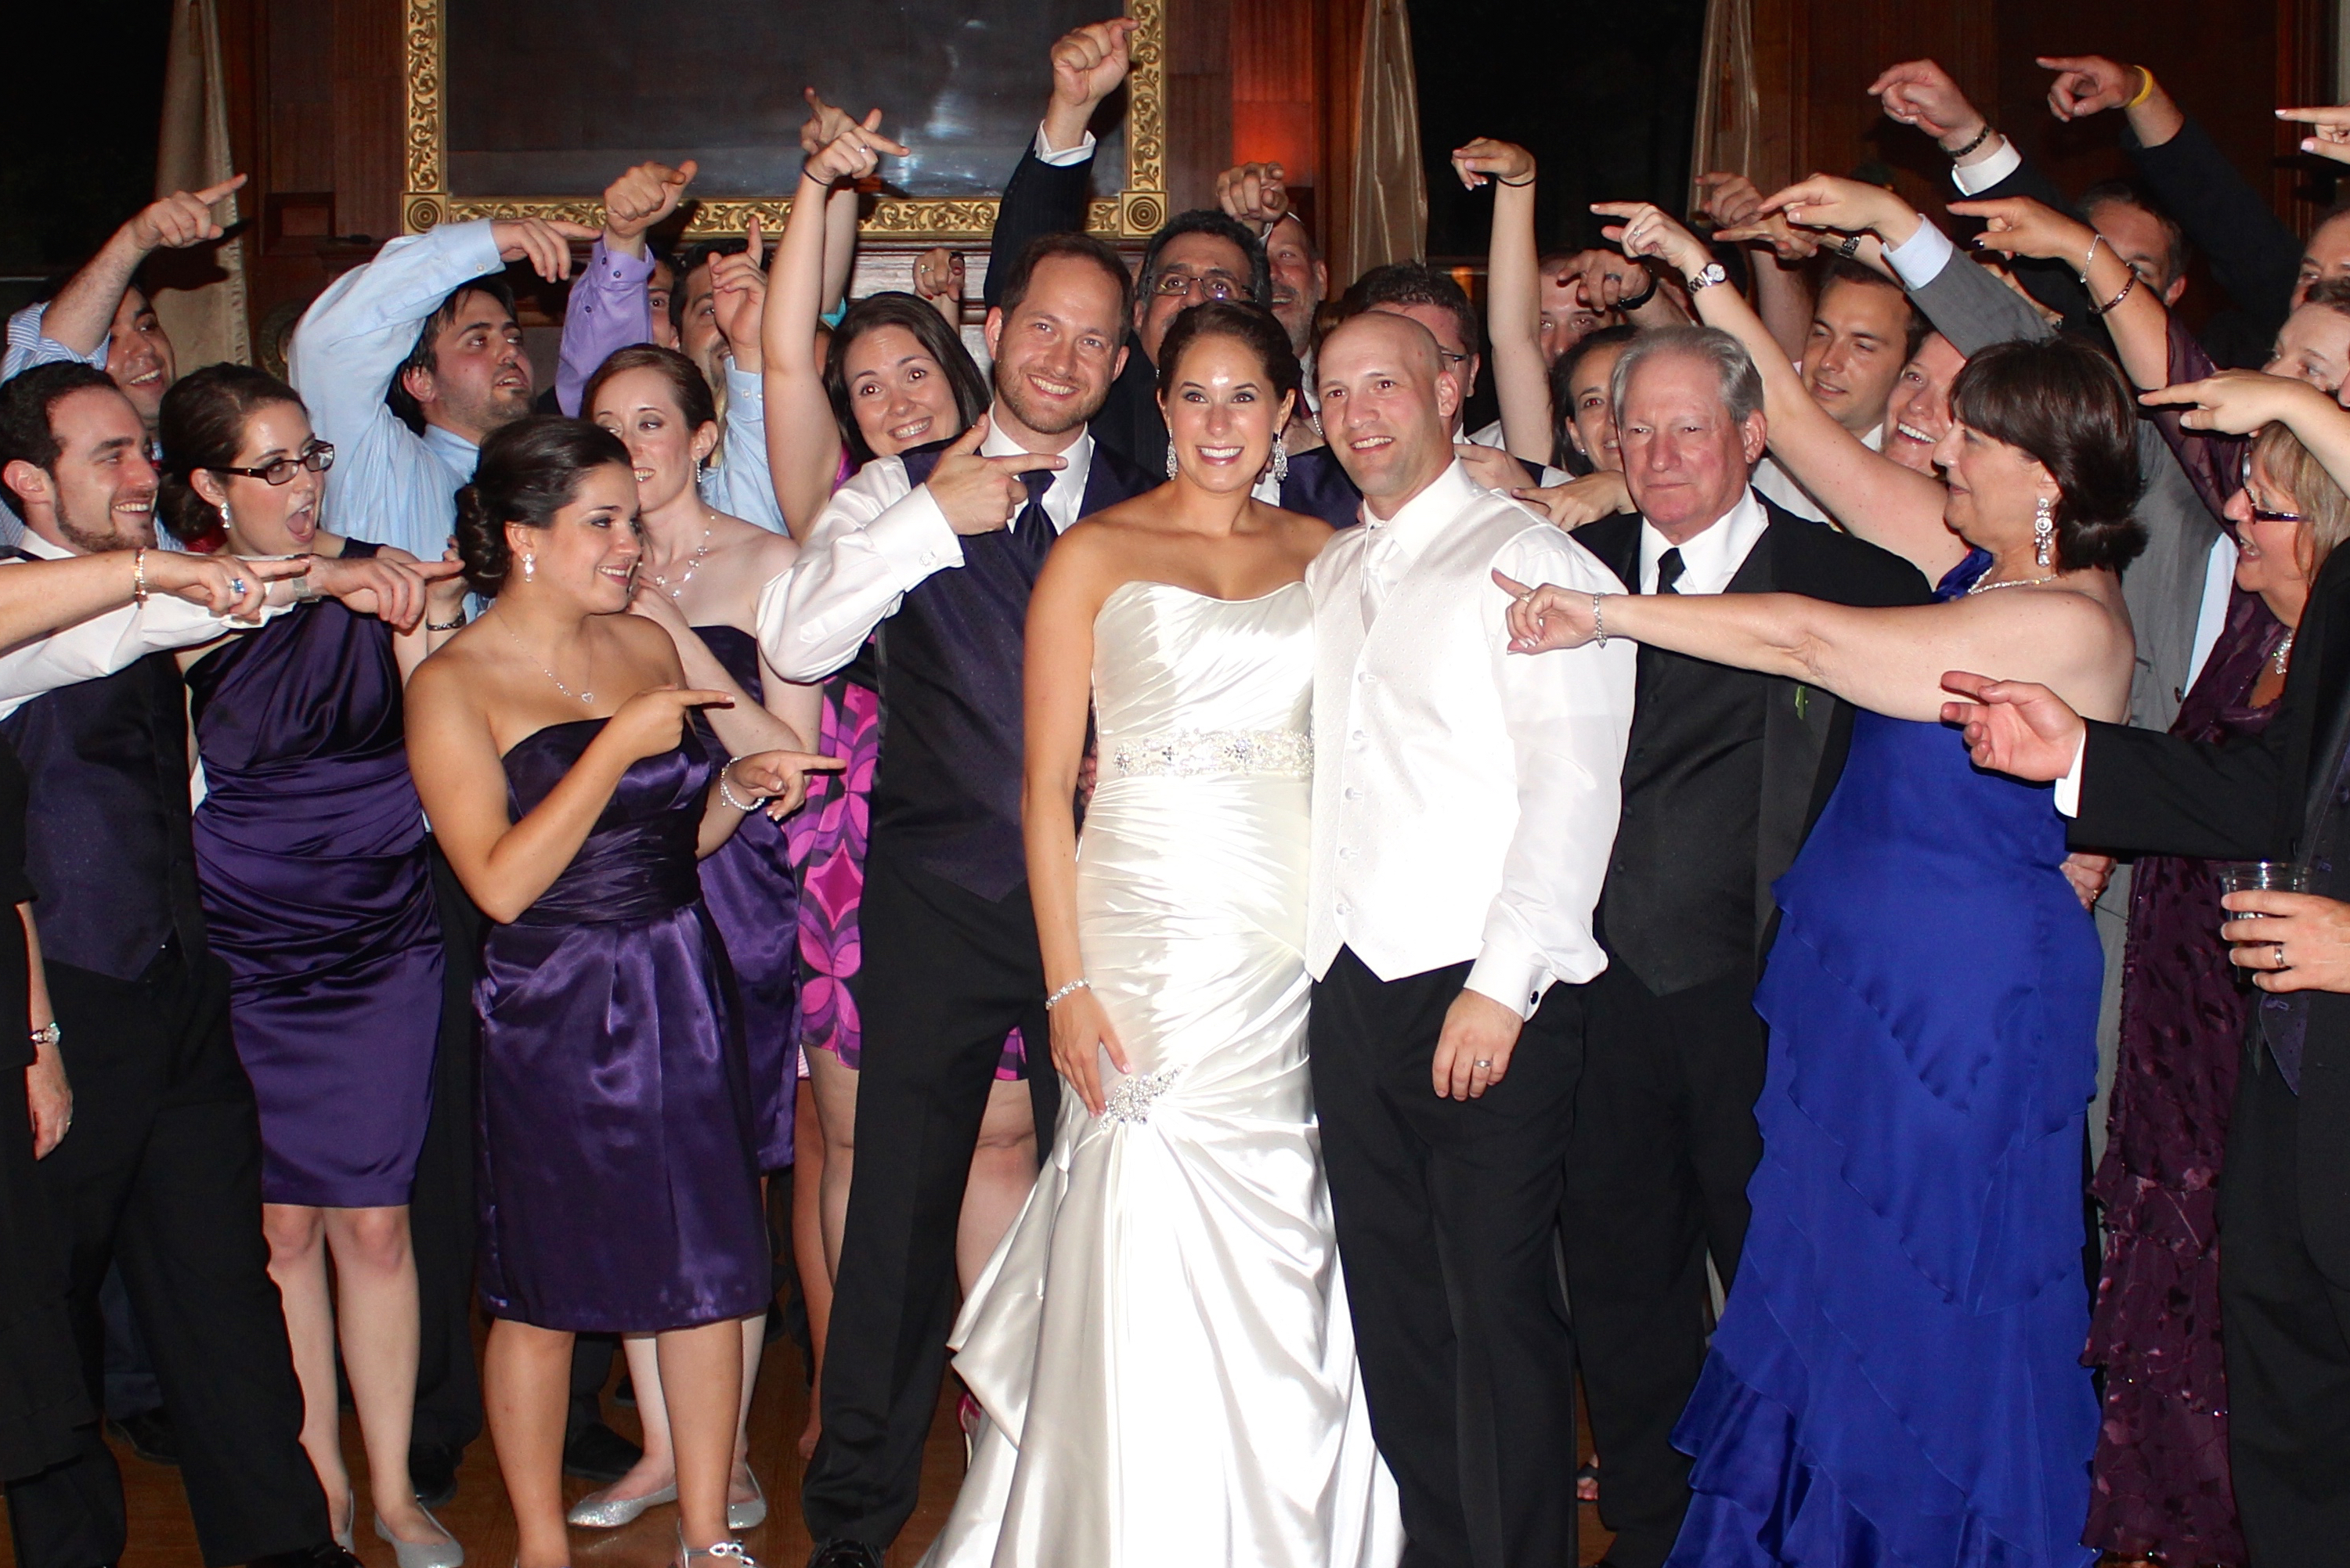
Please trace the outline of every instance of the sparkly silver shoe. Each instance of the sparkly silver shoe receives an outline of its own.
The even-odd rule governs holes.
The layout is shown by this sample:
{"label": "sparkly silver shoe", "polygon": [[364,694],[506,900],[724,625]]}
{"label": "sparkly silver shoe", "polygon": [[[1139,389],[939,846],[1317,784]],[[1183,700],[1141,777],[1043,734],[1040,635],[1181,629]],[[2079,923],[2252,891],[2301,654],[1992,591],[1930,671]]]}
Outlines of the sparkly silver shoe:
{"label": "sparkly silver shoe", "polygon": [[749,1472],[754,1495],[750,1500],[738,1502],[730,1500],[727,1506],[727,1525],[730,1530],[740,1532],[755,1528],[764,1522],[769,1512],[768,1504],[754,1472]]}
{"label": "sparkly silver shoe", "polygon": [[584,1496],[567,1511],[567,1521],[571,1525],[605,1530],[617,1529],[629,1524],[650,1508],[677,1501],[675,1481],[653,1491],[633,1499],[619,1499],[612,1496],[613,1488],[605,1488]]}
{"label": "sparkly silver shoe", "polygon": [[379,1514],[373,1519],[373,1530],[378,1538],[392,1547],[399,1568],[461,1568],[465,1560],[463,1547],[429,1511],[423,1511],[425,1518],[448,1539],[440,1542],[413,1543],[400,1540],[388,1527]]}

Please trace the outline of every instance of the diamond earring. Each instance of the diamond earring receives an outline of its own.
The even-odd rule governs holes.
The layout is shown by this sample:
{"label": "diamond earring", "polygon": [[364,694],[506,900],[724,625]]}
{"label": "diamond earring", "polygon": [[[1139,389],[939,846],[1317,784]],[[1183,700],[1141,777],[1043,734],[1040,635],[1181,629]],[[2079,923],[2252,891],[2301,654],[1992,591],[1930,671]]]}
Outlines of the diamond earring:
{"label": "diamond earring", "polygon": [[535,578],[535,555],[526,553],[522,560],[523,573],[526,581]]}
{"label": "diamond earring", "polygon": [[2037,499],[2033,531],[2037,565],[2045,567],[2052,564],[2054,535],[2052,501],[2046,495]]}
{"label": "diamond earring", "polygon": [[1178,476],[1180,465],[1176,450],[1170,439],[1167,452],[1165,465],[1166,477],[1170,481]]}
{"label": "diamond earring", "polygon": [[1282,433],[1276,432],[1271,450],[1271,473],[1276,484],[1286,481],[1289,471],[1289,457]]}

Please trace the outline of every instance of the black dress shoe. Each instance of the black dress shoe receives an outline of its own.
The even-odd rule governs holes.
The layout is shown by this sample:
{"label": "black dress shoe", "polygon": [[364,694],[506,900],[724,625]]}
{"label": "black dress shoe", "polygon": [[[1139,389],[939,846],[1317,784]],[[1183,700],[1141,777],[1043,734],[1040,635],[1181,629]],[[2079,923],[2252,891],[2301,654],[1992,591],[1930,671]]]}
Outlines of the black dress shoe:
{"label": "black dress shoe", "polygon": [[458,1489],[457,1472],[463,1449],[438,1444],[411,1446],[409,1458],[411,1480],[420,1504],[429,1510],[438,1510],[452,1501]]}
{"label": "black dress shoe", "polygon": [[143,1460],[158,1465],[176,1467],[180,1463],[176,1429],[167,1412],[161,1407],[119,1419],[109,1419],[107,1428]]}
{"label": "black dress shoe", "polygon": [[272,1554],[253,1560],[249,1568],[363,1568],[359,1558],[331,1540],[312,1547]]}
{"label": "black dress shoe", "polygon": [[642,1449],[600,1421],[577,1428],[567,1438],[563,1455],[565,1473],[607,1485],[619,1480],[642,1459]]}
{"label": "black dress shoe", "polygon": [[841,1538],[817,1543],[808,1561],[807,1568],[882,1568],[882,1557],[879,1551],[860,1542]]}

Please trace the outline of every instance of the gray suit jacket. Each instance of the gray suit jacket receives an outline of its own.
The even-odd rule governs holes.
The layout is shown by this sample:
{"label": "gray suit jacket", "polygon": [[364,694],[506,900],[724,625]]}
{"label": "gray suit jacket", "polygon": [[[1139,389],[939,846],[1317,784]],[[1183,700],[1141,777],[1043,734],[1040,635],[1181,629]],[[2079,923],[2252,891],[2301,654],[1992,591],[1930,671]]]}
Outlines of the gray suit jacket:
{"label": "gray suit jacket", "polygon": [[[2220,531],[2152,423],[2141,418],[2137,429],[2140,472],[2147,484],[2136,514],[2147,533],[2147,548],[2124,575],[2124,592],[2136,636],[2137,652],[2129,723],[2167,732],[2182,701],[2210,549]],[[2015,290],[1963,256],[1955,256],[1932,281],[1912,293],[1916,304],[1956,348],[1970,356],[1998,341],[2048,338],[2055,333]]]}

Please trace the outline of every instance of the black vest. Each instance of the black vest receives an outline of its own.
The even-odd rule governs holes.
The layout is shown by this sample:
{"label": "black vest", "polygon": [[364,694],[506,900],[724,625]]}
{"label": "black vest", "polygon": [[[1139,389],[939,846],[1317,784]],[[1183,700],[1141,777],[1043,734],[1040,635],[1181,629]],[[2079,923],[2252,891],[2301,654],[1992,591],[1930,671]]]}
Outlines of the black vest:
{"label": "black vest", "polygon": [[[870,805],[874,851],[906,855],[924,869],[990,900],[1001,899],[1024,882],[1026,874],[1021,823],[1024,736],[1023,675],[1025,618],[1037,560],[1005,530],[962,537],[962,566],[936,572],[910,591],[877,633],[877,662],[883,727]],[[1156,483],[1097,441],[1079,513],[1088,515],[1139,493]],[[910,483],[924,483],[947,443],[934,443],[903,454]]]}
{"label": "black vest", "polygon": [[191,826],[190,772],[185,689],[173,654],[157,651],[110,676],[58,689],[22,704],[0,726],[30,775],[27,873],[39,896],[37,916],[45,958],[128,981],[143,976],[174,934],[190,963],[202,960],[205,940]]}

